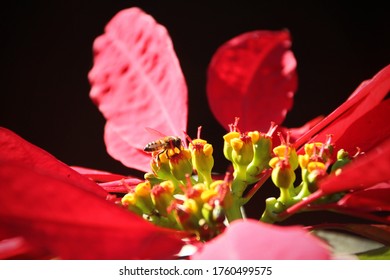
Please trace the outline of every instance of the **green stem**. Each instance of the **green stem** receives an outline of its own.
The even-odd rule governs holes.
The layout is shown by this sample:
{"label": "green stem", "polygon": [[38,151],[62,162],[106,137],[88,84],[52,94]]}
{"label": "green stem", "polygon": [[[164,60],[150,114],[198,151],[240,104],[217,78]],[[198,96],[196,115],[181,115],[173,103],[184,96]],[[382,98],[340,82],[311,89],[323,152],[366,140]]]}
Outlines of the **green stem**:
{"label": "green stem", "polygon": [[244,199],[242,198],[242,194],[243,194],[247,186],[246,177],[246,167],[241,166],[237,165],[235,171],[231,189],[231,202],[225,211],[226,211],[226,215],[229,222],[230,222],[237,219],[241,219],[243,218],[241,210],[241,208],[244,203]]}
{"label": "green stem", "polygon": [[233,200],[232,199],[232,204],[226,209],[225,210],[227,219],[229,222],[229,223],[235,220],[243,218],[241,210],[241,205],[240,200],[238,197],[234,196],[232,196]]}
{"label": "green stem", "polygon": [[280,188],[280,197],[277,199],[285,205],[288,205],[290,203],[291,199],[289,188]]}

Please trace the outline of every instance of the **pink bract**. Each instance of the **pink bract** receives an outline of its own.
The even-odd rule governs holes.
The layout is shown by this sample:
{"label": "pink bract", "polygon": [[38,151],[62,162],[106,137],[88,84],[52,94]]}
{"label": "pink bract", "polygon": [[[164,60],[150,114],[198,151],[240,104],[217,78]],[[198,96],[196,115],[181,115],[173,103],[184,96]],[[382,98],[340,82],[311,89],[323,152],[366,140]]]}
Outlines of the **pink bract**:
{"label": "pink bract", "polygon": [[248,219],[246,220],[237,220],[231,223],[229,227],[220,235],[209,242],[199,249],[191,258],[195,260],[200,259],[208,259],[212,260],[225,259],[259,260],[263,259],[274,260],[287,260],[330,259],[330,255],[329,250],[324,243],[299,226],[278,226],[261,223],[255,220]]}
{"label": "pink bract", "polygon": [[106,26],[104,34],[96,39],[93,46],[94,52],[94,64],[88,76],[92,86],[90,96],[103,114],[107,121],[105,129],[105,142],[110,155],[128,167],[144,171],[149,171],[150,156],[143,151],[144,146],[148,143],[162,137],[149,133],[146,128],[156,129],[163,134],[183,137],[183,133],[186,129],[188,108],[187,101],[187,87],[169,35],[165,27],[155,22],[153,18],[137,8],[124,9],[114,16]]}

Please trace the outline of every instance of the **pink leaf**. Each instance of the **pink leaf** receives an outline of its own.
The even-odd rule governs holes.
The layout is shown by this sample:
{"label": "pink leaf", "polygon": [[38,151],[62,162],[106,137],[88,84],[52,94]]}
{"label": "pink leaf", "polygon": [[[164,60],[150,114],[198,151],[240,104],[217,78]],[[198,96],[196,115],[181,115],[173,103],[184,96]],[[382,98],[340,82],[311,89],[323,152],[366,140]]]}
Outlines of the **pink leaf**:
{"label": "pink leaf", "polygon": [[39,169],[39,172],[55,177],[68,183],[76,185],[79,187],[105,198],[107,193],[95,183],[81,175],[77,172],[73,170],[68,166],[57,159],[50,154],[38,147],[28,142],[17,135],[13,132],[5,128],[0,127],[0,161],[7,162],[15,162],[24,164],[32,169]]}
{"label": "pink leaf", "polygon": [[172,231],[159,228],[128,211],[70,182],[65,182],[47,174],[40,168],[32,169],[23,162],[19,164],[0,161],[1,194],[0,199],[0,225],[15,236],[23,236],[30,244],[37,244],[46,248],[53,254],[63,259],[172,259],[182,246],[181,238]]}
{"label": "pink leaf", "polygon": [[[328,134],[333,134],[333,141],[337,143],[338,139],[345,137],[348,139],[347,129],[357,120],[362,117],[379,104],[380,104],[390,90],[390,65],[389,65],[380,71],[371,79],[362,83],[354,92],[351,97],[324,119],[315,126],[307,133],[297,140],[295,146],[298,148],[309,141],[315,141],[324,142]],[[389,116],[388,110],[383,112],[383,114]],[[349,142],[354,145],[358,145],[360,144]]]}
{"label": "pink leaf", "polygon": [[207,243],[196,252],[191,258],[196,260],[203,259],[232,259],[255,260],[260,259],[277,260],[300,259],[298,260],[319,259],[330,259],[330,254],[328,249],[324,243],[299,226],[281,226],[271,225],[248,219],[249,220],[237,220],[231,223],[229,227],[223,233]]}
{"label": "pink leaf", "polygon": [[145,131],[147,126],[158,130],[165,135],[172,135],[183,137],[187,122],[187,87],[169,35],[164,27],[156,23],[153,18],[136,7],[120,11],[106,26],[105,33],[97,38],[94,43],[94,65],[89,74],[89,79],[92,86],[90,93],[90,97],[97,105],[107,121],[105,132],[105,141],[109,154],[129,167],[145,171],[150,170],[149,165],[150,156],[143,152],[143,147],[157,137]]}
{"label": "pink leaf", "polygon": [[207,91],[210,108],[220,124],[228,130],[228,124],[233,123],[236,116],[240,118],[240,127],[241,131],[258,130],[267,131],[271,121],[281,125],[293,102],[293,96],[297,88],[296,61],[290,48],[291,44],[290,35],[286,29],[282,31],[256,31],[245,33],[230,40],[220,47],[212,58],[208,71]]}

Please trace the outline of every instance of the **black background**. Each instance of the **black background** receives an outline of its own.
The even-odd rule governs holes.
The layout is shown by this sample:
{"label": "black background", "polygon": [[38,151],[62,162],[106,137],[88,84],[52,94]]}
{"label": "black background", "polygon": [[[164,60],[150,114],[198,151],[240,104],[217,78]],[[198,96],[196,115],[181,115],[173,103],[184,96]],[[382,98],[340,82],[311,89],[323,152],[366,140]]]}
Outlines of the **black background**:
{"label": "black background", "polygon": [[226,41],[244,32],[259,29],[279,30],[285,28],[289,29],[293,40],[292,48],[298,63],[299,86],[295,98],[293,110],[288,114],[285,125],[290,127],[299,126],[317,115],[329,113],[346,99],[363,80],[370,78],[390,62],[390,25],[385,7],[372,1],[361,4],[342,4],[330,1],[311,1],[305,4],[288,3],[293,1],[241,1],[237,2],[213,1],[28,1],[21,3],[15,1],[1,8],[1,52],[0,125],[9,128],[29,141],[49,152],[65,163],[125,174],[140,174],[125,167],[107,154],[103,140],[104,119],[89,98],[89,86],[87,75],[93,64],[92,49],[93,40],[102,33],[106,23],[121,9],[137,6],[143,9],[168,29],[188,85],[189,93],[189,112],[188,133],[194,136],[199,125],[203,126],[202,136],[215,146],[216,171],[223,172],[226,165],[221,153],[223,129],[214,119],[209,110],[205,94],[207,66],[215,50]]}

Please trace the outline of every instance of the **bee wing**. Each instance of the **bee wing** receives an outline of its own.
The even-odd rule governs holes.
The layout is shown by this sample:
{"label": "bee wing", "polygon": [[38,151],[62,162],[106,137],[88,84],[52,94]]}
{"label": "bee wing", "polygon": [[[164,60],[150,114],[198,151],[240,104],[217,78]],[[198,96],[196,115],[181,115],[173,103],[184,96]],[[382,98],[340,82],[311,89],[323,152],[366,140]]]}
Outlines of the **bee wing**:
{"label": "bee wing", "polygon": [[158,131],[155,129],[149,127],[145,127],[146,130],[150,133],[159,137],[159,138],[163,138],[167,136],[167,135],[164,134],[159,131]]}

